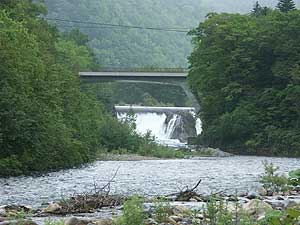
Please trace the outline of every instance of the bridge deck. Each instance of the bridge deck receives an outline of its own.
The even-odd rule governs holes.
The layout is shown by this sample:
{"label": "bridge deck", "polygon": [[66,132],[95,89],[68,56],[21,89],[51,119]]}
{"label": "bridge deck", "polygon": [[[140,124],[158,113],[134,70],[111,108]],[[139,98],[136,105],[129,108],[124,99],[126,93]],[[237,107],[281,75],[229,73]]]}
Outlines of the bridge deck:
{"label": "bridge deck", "polygon": [[81,72],[80,71],[79,76],[83,78],[86,77],[107,77],[111,78],[115,77],[118,78],[131,77],[158,78],[187,78],[188,73],[178,72]]}

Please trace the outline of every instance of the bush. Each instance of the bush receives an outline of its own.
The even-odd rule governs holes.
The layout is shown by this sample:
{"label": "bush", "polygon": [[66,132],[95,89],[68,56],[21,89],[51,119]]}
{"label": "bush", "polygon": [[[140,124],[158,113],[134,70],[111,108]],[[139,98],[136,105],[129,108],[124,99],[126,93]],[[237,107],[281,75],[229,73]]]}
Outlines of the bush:
{"label": "bush", "polygon": [[164,198],[160,198],[155,201],[154,210],[155,214],[155,218],[157,222],[161,223],[165,222],[167,218],[171,215],[172,215],[172,210],[169,202],[167,202]]}
{"label": "bush", "polygon": [[123,215],[120,217],[114,220],[114,225],[143,225],[144,223],[145,218],[146,218],[143,207],[143,199],[137,196],[134,196],[133,198],[125,202],[123,208]]}
{"label": "bush", "polygon": [[289,173],[289,184],[293,186],[300,186],[300,169],[296,170],[294,170],[290,172]]}
{"label": "bush", "polygon": [[289,185],[288,184],[288,178],[282,175],[279,175],[277,171],[278,171],[278,167],[276,167],[271,163],[272,164],[267,164],[269,163],[265,161],[263,163],[265,171],[263,176],[262,176],[260,181],[267,190],[270,190],[274,192],[286,191],[290,189]]}

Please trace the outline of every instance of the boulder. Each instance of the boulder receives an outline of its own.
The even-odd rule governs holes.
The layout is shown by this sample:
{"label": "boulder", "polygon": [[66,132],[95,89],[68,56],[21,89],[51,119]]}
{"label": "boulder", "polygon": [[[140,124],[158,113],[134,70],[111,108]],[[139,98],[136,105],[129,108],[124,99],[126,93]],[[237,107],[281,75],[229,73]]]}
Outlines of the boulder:
{"label": "boulder", "polygon": [[97,220],[93,222],[95,225],[112,225],[113,223],[114,222],[110,219],[99,219],[101,220]]}
{"label": "boulder", "polygon": [[272,206],[267,203],[257,199],[254,199],[250,201],[242,206],[243,211],[250,215],[255,215],[259,217],[261,217],[265,215],[268,211],[272,210]]}
{"label": "boulder", "polygon": [[190,211],[189,210],[188,208],[184,206],[178,206],[180,205],[176,206],[173,208],[173,214],[176,215],[181,214],[185,214]]}
{"label": "boulder", "polygon": [[258,199],[262,197],[256,192],[249,192],[247,196],[248,199],[252,200],[253,199]]}
{"label": "boulder", "polygon": [[289,199],[287,202],[286,208],[289,208],[300,207],[300,199]]}
{"label": "boulder", "polygon": [[0,217],[6,217],[6,212],[5,208],[0,208]]}
{"label": "boulder", "polygon": [[166,222],[173,225],[177,225],[177,222],[173,219],[170,217],[169,216],[166,220]]}
{"label": "boulder", "polygon": [[261,187],[258,191],[259,195],[262,196],[267,196],[268,192],[267,191],[264,187]]}
{"label": "boulder", "polygon": [[145,223],[147,225],[158,225],[158,224],[154,219],[150,218],[146,220]]}
{"label": "boulder", "polygon": [[51,213],[49,214],[54,213],[52,214],[58,213],[60,212],[62,208],[59,204],[55,203],[50,203],[52,204],[49,204],[46,208],[42,210],[42,213]]}
{"label": "boulder", "polygon": [[68,218],[64,223],[64,225],[88,225],[91,221],[87,219],[72,217]]}
{"label": "boulder", "polygon": [[177,215],[173,215],[173,216],[168,217],[177,222],[182,221],[183,217],[182,219],[182,216]]}

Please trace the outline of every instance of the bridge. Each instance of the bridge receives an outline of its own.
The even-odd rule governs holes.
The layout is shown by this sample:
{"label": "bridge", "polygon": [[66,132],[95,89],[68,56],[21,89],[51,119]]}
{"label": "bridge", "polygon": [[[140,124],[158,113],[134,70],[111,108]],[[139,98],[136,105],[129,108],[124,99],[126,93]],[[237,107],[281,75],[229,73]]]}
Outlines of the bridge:
{"label": "bridge", "polygon": [[190,90],[187,81],[188,73],[180,72],[131,72],[129,71],[125,72],[121,72],[116,71],[116,72],[79,72],[80,79],[84,82],[94,83],[101,82],[125,82],[144,83],[174,85],[182,87],[184,91],[188,98],[196,109],[199,109],[199,105],[195,97]]}

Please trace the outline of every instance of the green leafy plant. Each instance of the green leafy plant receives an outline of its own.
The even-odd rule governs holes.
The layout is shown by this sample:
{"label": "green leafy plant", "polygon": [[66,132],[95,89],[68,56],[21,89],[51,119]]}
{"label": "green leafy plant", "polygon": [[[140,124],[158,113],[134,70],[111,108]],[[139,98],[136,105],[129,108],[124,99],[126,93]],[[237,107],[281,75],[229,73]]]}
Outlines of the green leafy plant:
{"label": "green leafy plant", "polygon": [[270,164],[266,161],[263,162],[264,168],[264,173],[260,180],[260,181],[267,190],[270,190],[275,192],[286,191],[290,189],[290,185],[289,187],[288,182],[289,181],[287,177],[278,173],[278,170],[279,168],[275,166],[271,163]]}
{"label": "green leafy plant", "polygon": [[300,169],[296,170],[294,170],[289,172],[289,184],[291,184],[293,186],[299,186],[300,184]]}
{"label": "green leafy plant", "polygon": [[228,208],[227,204],[224,199],[214,196],[212,196],[207,204],[207,206],[205,210],[204,211],[204,222],[205,220],[206,224],[213,225],[229,225],[233,224],[234,218],[233,214],[228,210]]}
{"label": "green leafy plant", "polygon": [[143,199],[137,196],[135,196],[125,202],[123,208],[123,215],[120,217],[114,220],[113,223],[115,225],[143,225],[145,220],[146,216],[144,212],[143,205]]}
{"label": "green leafy plant", "polygon": [[165,222],[166,220],[172,213],[171,205],[170,204],[167,200],[163,198],[158,198],[160,199],[156,199],[155,202],[154,206],[155,216],[156,221],[160,223]]}
{"label": "green leafy plant", "polygon": [[280,211],[276,210],[268,212],[263,220],[261,220],[259,224],[262,225],[294,225],[298,223],[296,222],[300,222],[300,209],[294,209],[290,208],[292,209],[288,209],[285,211]]}
{"label": "green leafy plant", "polygon": [[52,220],[49,218],[45,220],[44,223],[46,225],[64,225],[65,223],[63,219],[56,221]]}

